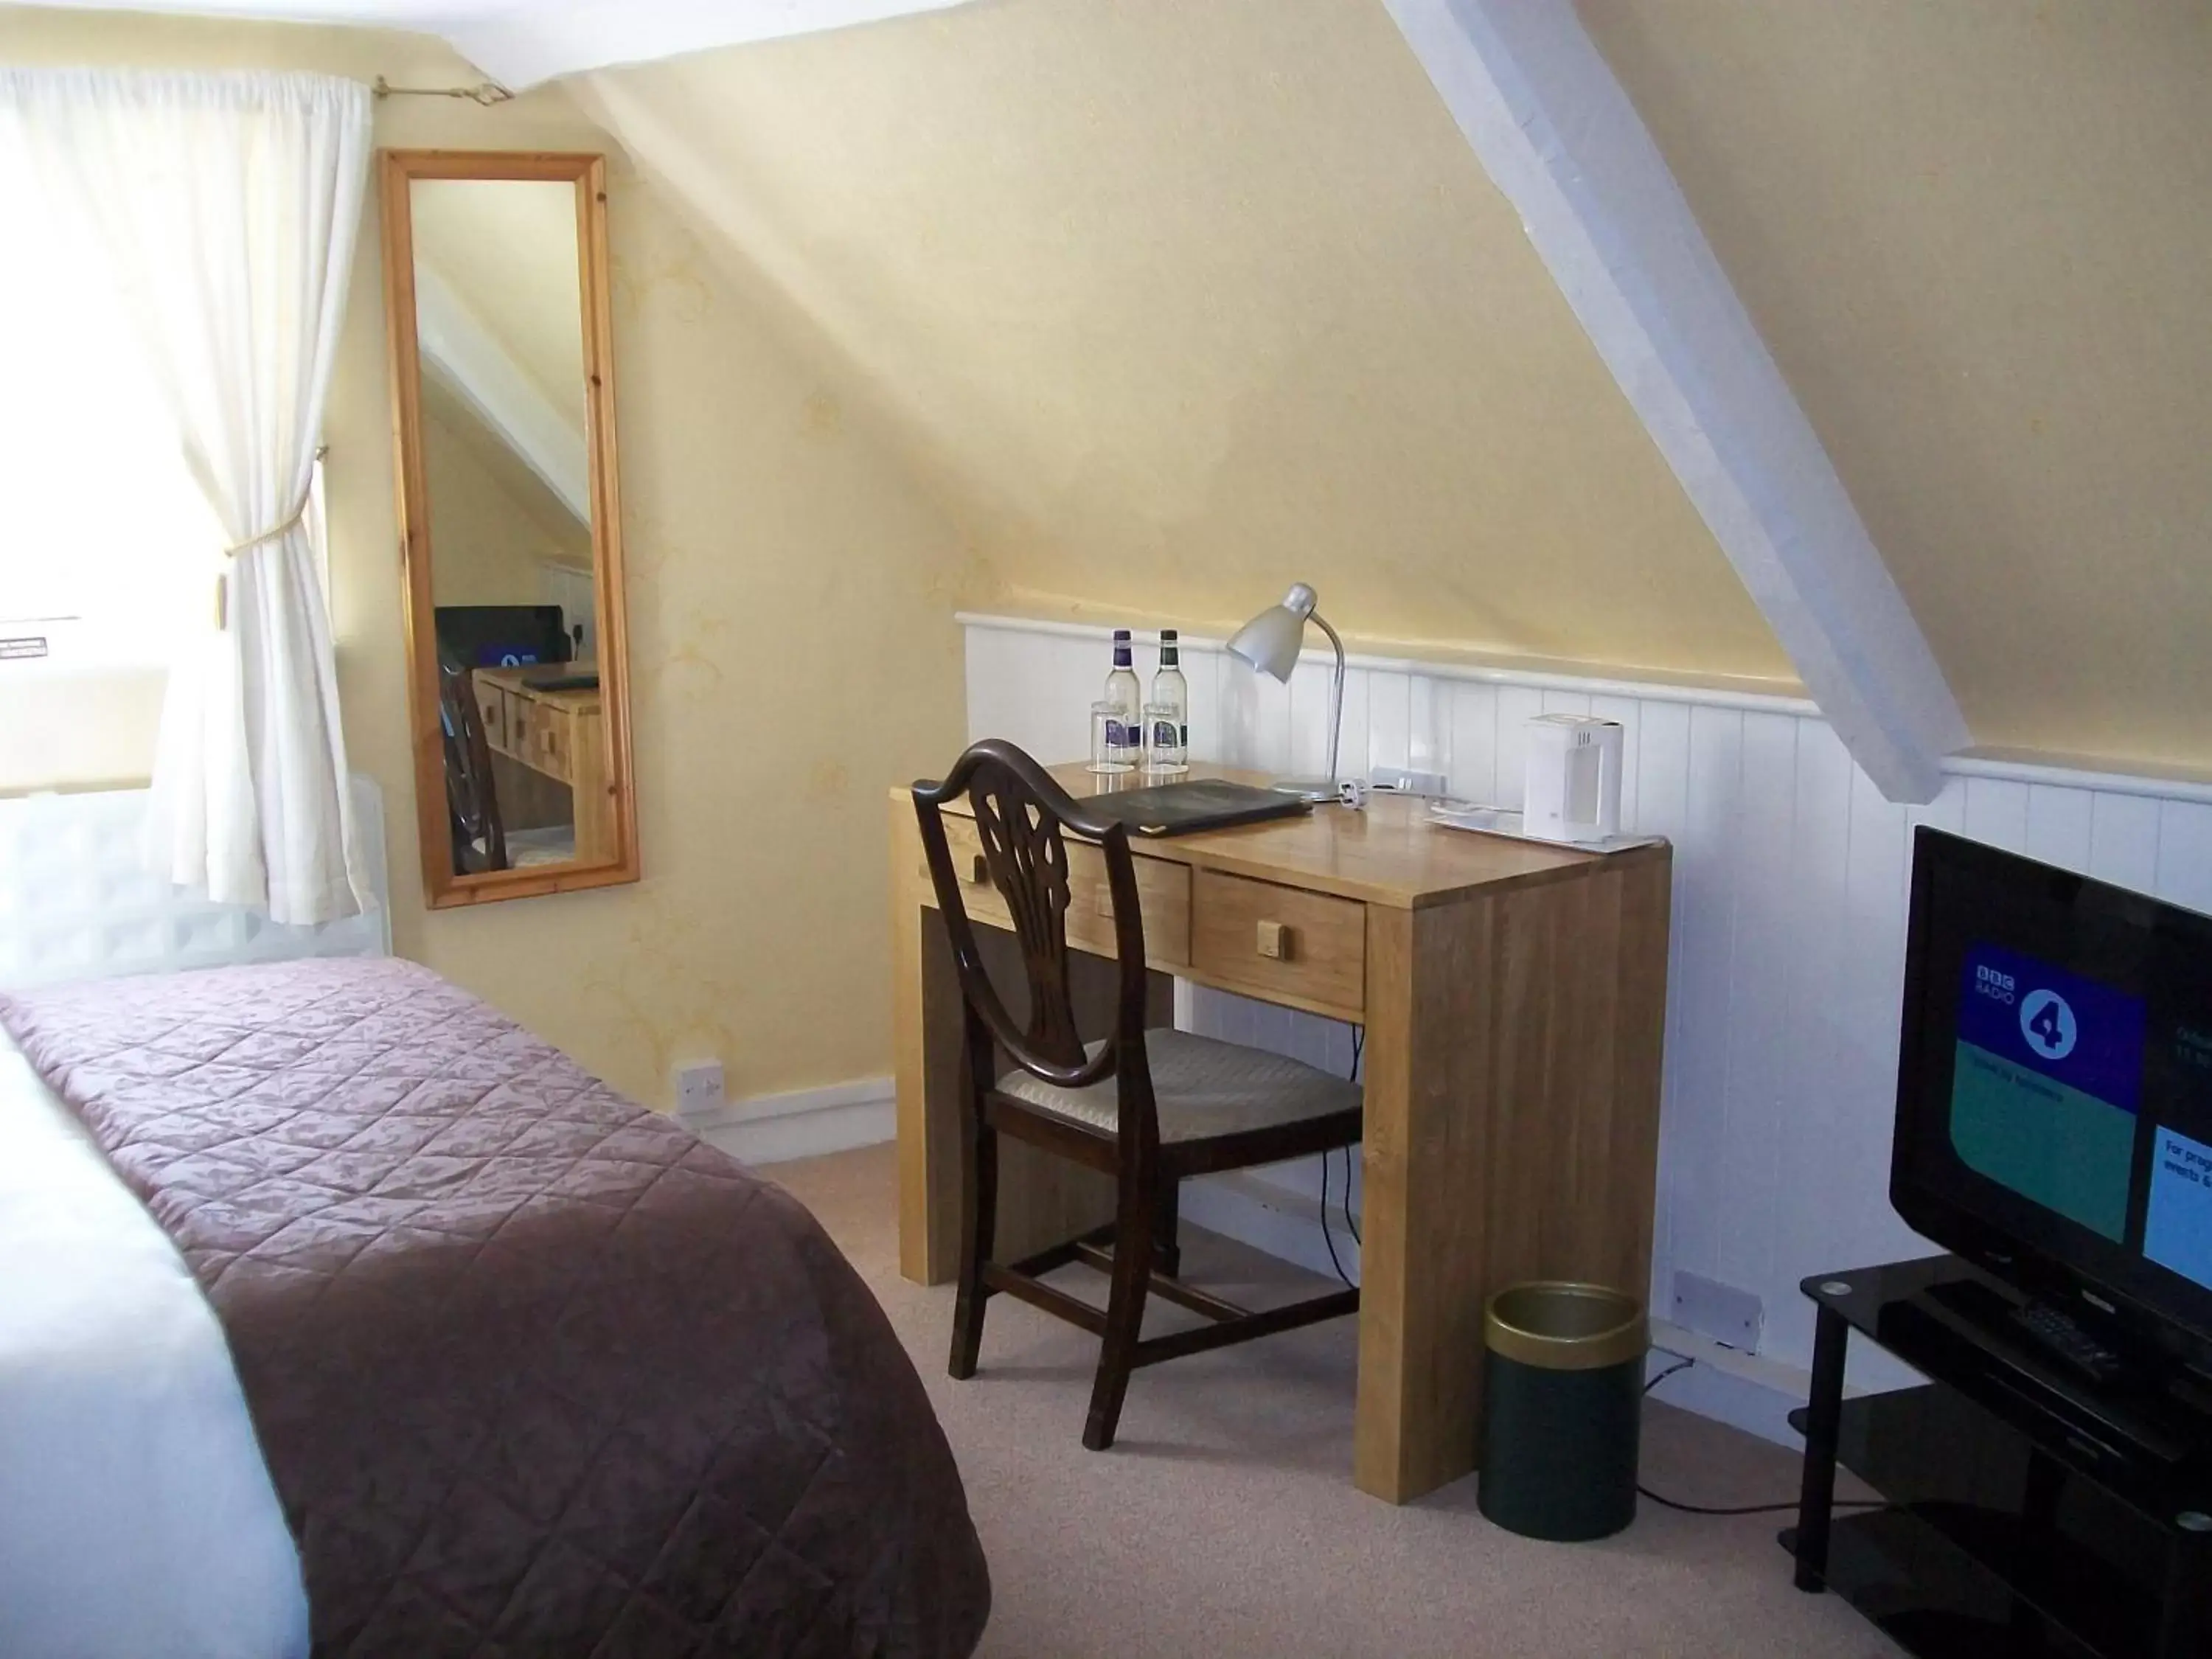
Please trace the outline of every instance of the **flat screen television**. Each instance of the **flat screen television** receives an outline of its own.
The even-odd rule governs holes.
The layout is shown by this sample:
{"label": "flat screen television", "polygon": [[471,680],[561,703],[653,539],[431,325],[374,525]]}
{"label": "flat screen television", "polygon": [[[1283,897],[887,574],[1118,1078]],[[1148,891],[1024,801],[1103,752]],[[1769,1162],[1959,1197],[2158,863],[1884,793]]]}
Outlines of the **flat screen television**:
{"label": "flat screen television", "polygon": [[1924,826],[1916,830],[1891,1197],[1900,1216],[1917,1231],[2033,1296],[2059,1302],[2087,1322],[2202,1369],[2212,1357],[2212,918]]}
{"label": "flat screen television", "polygon": [[560,605],[440,605],[434,610],[434,627],[441,654],[465,667],[487,667],[566,663],[570,658],[569,641]]}

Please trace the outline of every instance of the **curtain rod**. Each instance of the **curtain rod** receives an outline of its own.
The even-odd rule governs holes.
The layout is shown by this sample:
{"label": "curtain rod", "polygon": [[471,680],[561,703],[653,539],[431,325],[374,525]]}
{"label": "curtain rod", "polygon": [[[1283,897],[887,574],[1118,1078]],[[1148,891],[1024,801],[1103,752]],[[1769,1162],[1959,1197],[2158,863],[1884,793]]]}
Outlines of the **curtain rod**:
{"label": "curtain rod", "polygon": [[379,99],[398,96],[418,96],[465,99],[485,106],[490,106],[513,100],[516,94],[495,82],[484,82],[471,86],[445,88],[417,88],[393,86],[380,75],[372,84],[372,94]]}

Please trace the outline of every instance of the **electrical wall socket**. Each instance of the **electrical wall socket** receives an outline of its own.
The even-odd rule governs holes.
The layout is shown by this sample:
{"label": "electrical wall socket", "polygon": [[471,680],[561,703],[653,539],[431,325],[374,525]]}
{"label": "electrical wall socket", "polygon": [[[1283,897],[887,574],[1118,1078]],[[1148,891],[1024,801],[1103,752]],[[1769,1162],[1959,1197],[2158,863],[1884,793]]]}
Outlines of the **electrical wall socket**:
{"label": "electrical wall socket", "polygon": [[1401,793],[1443,799],[1449,793],[1448,781],[1443,774],[1401,768],[1376,769],[1369,779],[1370,787],[1376,792]]}
{"label": "electrical wall socket", "polygon": [[1745,1353],[1757,1353],[1763,1332],[1763,1303],[1757,1295],[1690,1272],[1678,1270],[1674,1277],[1672,1320],[1678,1325]]}
{"label": "electrical wall socket", "polygon": [[712,1112],[726,1103],[724,1068],[719,1060],[711,1060],[680,1066],[675,1071],[677,1110],[679,1116],[692,1117]]}

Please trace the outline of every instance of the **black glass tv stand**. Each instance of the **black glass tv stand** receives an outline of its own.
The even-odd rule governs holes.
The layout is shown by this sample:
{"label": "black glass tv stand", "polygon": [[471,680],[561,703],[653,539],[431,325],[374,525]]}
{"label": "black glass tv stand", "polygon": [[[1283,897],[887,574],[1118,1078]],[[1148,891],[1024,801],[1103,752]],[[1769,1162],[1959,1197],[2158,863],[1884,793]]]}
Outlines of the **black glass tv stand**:
{"label": "black glass tv stand", "polygon": [[[1819,1309],[1810,1401],[1790,1419],[1807,1437],[1798,1523],[1783,1533],[1802,1590],[1837,1590],[1906,1650],[1926,1658],[2204,1659],[2212,1655],[2212,1402],[2183,1399],[2138,1376],[2103,1387],[2078,1374],[2005,1316],[2017,1298],[1952,1255],[1814,1276],[1802,1286]],[[1843,1398],[1844,1359],[1851,1332],[1876,1342],[1930,1380],[1898,1392]],[[1837,1516],[1832,1494],[1838,1465],[1869,1482],[1887,1506]]]}

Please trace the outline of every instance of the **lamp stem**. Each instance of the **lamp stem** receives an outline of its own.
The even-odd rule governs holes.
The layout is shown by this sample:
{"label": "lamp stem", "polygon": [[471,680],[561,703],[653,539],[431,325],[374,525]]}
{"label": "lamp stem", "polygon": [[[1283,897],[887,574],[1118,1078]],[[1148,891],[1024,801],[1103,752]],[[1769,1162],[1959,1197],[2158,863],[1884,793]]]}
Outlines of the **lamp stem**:
{"label": "lamp stem", "polygon": [[1310,612],[1310,620],[1320,626],[1334,647],[1335,656],[1330,708],[1327,767],[1328,781],[1333,789],[1339,780],[1338,769],[1343,694],[1346,669],[1346,655],[1342,641],[1336,631],[1316,610]]}

